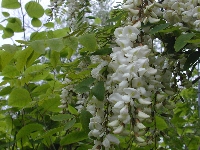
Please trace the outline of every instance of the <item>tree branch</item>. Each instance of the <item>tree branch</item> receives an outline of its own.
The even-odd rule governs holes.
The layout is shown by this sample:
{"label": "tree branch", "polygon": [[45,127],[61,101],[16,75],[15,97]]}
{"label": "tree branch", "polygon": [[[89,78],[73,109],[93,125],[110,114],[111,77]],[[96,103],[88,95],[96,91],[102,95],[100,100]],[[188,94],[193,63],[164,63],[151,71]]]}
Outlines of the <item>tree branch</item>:
{"label": "tree branch", "polygon": [[200,76],[197,77],[197,78],[192,81],[192,84],[195,84],[200,78]]}

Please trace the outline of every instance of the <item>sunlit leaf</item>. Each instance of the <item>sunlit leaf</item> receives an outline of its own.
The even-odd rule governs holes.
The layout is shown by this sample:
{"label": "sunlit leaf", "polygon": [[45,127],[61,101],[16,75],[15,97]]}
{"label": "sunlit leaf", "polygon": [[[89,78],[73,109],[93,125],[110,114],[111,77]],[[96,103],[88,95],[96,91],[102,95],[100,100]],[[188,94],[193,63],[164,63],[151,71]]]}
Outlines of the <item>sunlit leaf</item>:
{"label": "sunlit leaf", "polygon": [[71,114],[78,115],[78,112],[75,108],[70,105],[68,105],[68,109]]}
{"label": "sunlit leaf", "polygon": [[3,49],[8,52],[13,53],[14,53],[18,50],[16,46],[15,45],[7,44],[3,44],[2,46],[2,50]]}
{"label": "sunlit leaf", "polygon": [[18,0],[2,0],[1,5],[1,7],[9,9],[15,9],[20,8],[20,2],[19,4]]}
{"label": "sunlit leaf", "polygon": [[78,46],[78,39],[75,37],[67,37],[69,38],[64,38],[63,41],[63,43],[69,47],[74,50],[76,50]]}
{"label": "sunlit leaf", "polygon": [[94,52],[97,48],[97,44],[95,34],[86,34],[79,37],[79,39],[80,44],[81,44],[85,47],[86,51]]}
{"label": "sunlit leaf", "polygon": [[18,107],[20,108],[25,107],[28,103],[32,101],[31,96],[30,98],[30,94],[26,89],[22,88],[17,88],[13,89],[9,96],[8,101],[8,105],[14,107]]}
{"label": "sunlit leaf", "polygon": [[11,15],[7,12],[2,12],[3,16],[5,17],[9,17]]}
{"label": "sunlit leaf", "polygon": [[164,130],[164,129],[168,128],[168,126],[163,118],[162,118],[158,116],[155,117],[156,121],[155,119],[156,123],[156,128],[160,130]]}
{"label": "sunlit leaf", "polygon": [[38,18],[34,18],[31,20],[31,24],[35,27],[39,27],[43,24],[42,23]]}
{"label": "sunlit leaf", "polygon": [[54,23],[53,22],[49,22],[43,25],[46,27],[49,28],[54,28]]}
{"label": "sunlit leaf", "polygon": [[12,29],[14,32],[23,32],[22,23],[20,19],[15,17],[10,17],[12,18],[8,18],[8,24],[7,22],[6,28]]}
{"label": "sunlit leaf", "polygon": [[38,18],[42,17],[44,13],[44,9],[43,8],[39,3],[32,1],[31,1],[27,3],[26,2],[25,9],[28,15],[32,18]]}
{"label": "sunlit leaf", "polygon": [[64,48],[63,40],[59,38],[53,38],[55,39],[50,39],[46,41],[48,46],[53,50],[59,52]]}
{"label": "sunlit leaf", "polygon": [[8,28],[4,28],[3,31],[4,34],[2,36],[3,39],[9,38],[13,36],[14,35],[14,31],[12,29]]}
{"label": "sunlit leaf", "polygon": [[20,73],[16,68],[16,67],[11,65],[7,65],[7,67],[6,65],[2,71],[2,74],[3,76],[13,78],[20,75]]}
{"label": "sunlit leaf", "polygon": [[18,70],[19,71],[23,70],[26,64],[26,62],[28,58],[31,54],[33,50],[31,47],[27,47],[27,48],[21,51],[18,51],[16,54],[15,58],[17,59],[16,66],[16,67]]}
{"label": "sunlit leaf", "polygon": [[34,51],[40,54],[44,54],[45,53],[45,49],[44,40],[38,40],[31,42],[31,44],[30,44]]}
{"label": "sunlit leaf", "polygon": [[57,96],[53,98],[50,98],[46,100],[45,101],[41,106],[47,111],[56,112],[60,112],[62,109],[58,107],[60,104],[60,98],[61,97]]}
{"label": "sunlit leaf", "polygon": [[52,51],[51,53],[50,60],[51,63],[54,68],[56,68],[57,65],[60,61],[60,53],[56,51]]}

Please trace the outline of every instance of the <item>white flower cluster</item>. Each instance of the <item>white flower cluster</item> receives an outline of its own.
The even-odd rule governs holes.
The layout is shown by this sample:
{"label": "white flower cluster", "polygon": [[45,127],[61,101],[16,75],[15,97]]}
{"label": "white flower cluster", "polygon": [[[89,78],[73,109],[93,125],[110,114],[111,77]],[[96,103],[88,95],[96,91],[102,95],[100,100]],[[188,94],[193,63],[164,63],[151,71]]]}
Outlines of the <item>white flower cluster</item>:
{"label": "white flower cluster", "polygon": [[62,83],[62,84],[66,84],[66,87],[62,88],[62,91],[60,96],[61,98],[60,102],[61,100],[61,105],[57,107],[62,108],[63,108],[63,110],[67,108],[67,104],[71,103],[72,97],[72,93],[73,95],[72,90],[73,92],[74,88],[73,84],[71,84],[71,81],[67,76],[67,74],[63,82]]}
{"label": "white flower cluster", "polygon": [[[130,12],[132,18],[130,19],[134,21],[137,20],[138,20],[144,23],[145,25],[147,22],[154,23],[158,22],[161,20],[157,17],[160,16],[162,13],[160,9],[160,8],[162,5],[156,2],[147,1],[149,2],[147,3],[142,4],[143,0],[127,0],[123,6],[122,4],[122,9],[127,10]],[[139,7],[142,5],[143,7],[144,8]],[[141,16],[142,13],[142,18]]]}
{"label": "white flower cluster", "polygon": [[136,27],[132,26],[126,26],[123,28],[119,28],[115,30],[116,41],[120,47],[113,48],[113,53],[110,55],[112,59],[108,67],[112,68],[114,73],[110,75],[110,81],[106,83],[108,87],[113,87],[112,85],[116,86],[111,90],[113,91],[108,98],[108,100],[112,106],[112,115],[110,118],[108,125],[112,130],[113,134],[118,134],[126,132],[125,128],[127,124],[133,124],[135,133],[136,140],[140,142],[145,142],[145,139],[139,133],[146,128],[142,123],[145,119],[150,118],[151,109],[148,107],[152,102],[152,96],[158,88],[162,87],[161,83],[155,78],[160,78],[160,76],[156,76],[157,70],[149,66],[149,61],[148,57],[151,51],[147,45],[143,45],[132,48],[133,44],[137,37],[140,32]]}
{"label": "white flower cluster", "polygon": [[169,22],[176,25],[188,28],[194,28],[195,30],[200,31],[200,5],[199,7],[200,1],[198,0],[164,0],[163,4],[162,2],[163,7],[165,10],[163,14],[164,19],[165,19]]}
{"label": "white flower cluster", "polygon": [[[151,139],[146,140],[145,135],[147,133],[145,125],[142,123],[145,121],[152,121],[151,114],[152,113],[151,106],[153,102],[157,108],[163,106],[162,102],[166,97],[160,88],[165,88],[164,84],[169,87],[172,74],[170,71],[162,71],[167,68],[167,61],[160,57],[150,56],[151,52],[148,45],[152,44],[144,45],[137,43],[138,42],[142,43],[142,41],[138,37],[140,33],[141,22],[146,23],[149,21],[151,23],[155,23],[159,21],[157,18],[158,10],[161,4],[155,3],[150,3],[146,5],[144,10],[140,9],[141,1],[139,0],[129,0],[121,7],[131,12],[132,19],[137,21],[134,25],[128,25],[124,27],[120,27],[115,30],[114,34],[116,38],[116,42],[120,47],[113,47],[113,53],[110,54],[111,61],[108,65],[110,71],[105,82],[105,88],[109,95],[105,101],[98,101],[94,96],[88,104],[87,109],[93,116],[90,121],[89,129],[91,130],[89,136],[96,138],[93,149],[112,149],[113,144],[119,144],[116,134],[130,134],[135,137],[139,145],[145,145],[151,143]],[[94,56],[90,58],[93,63],[101,62],[98,66],[91,71],[91,75],[98,80],[100,79],[100,70],[108,63],[97,56]],[[166,93],[173,94],[170,88],[164,91]],[[145,16],[140,18],[138,14],[144,11],[142,14]],[[162,94],[154,94],[159,91]],[[166,78],[161,78],[162,74]],[[156,102],[152,100],[154,99],[158,100]]]}
{"label": "white flower cluster", "polygon": [[101,76],[100,72],[103,68],[104,67],[108,65],[108,61],[102,59],[98,56],[91,56],[90,59],[92,64],[98,64],[98,66],[96,68],[92,69],[91,74],[93,78],[100,79]]}

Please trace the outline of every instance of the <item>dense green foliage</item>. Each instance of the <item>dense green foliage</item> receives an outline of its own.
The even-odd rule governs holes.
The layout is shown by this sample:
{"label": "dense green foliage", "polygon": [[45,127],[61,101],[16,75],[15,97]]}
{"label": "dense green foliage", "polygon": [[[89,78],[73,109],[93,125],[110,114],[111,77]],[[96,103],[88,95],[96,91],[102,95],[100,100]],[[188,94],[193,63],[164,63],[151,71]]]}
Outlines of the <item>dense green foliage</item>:
{"label": "dense green foliage", "polygon": [[[105,78],[108,73],[106,66],[101,71],[101,80],[96,79],[91,76],[91,71],[99,65],[91,63],[90,56],[98,56],[103,59],[110,61],[109,55],[112,53],[112,48],[115,44],[114,39],[114,33],[115,29],[126,24],[128,16],[128,12],[119,8],[113,9],[109,14],[109,18],[105,24],[100,24],[99,18],[92,15],[86,19],[85,14],[89,12],[89,1],[84,2],[85,9],[80,10],[76,18],[76,27],[67,26],[56,28],[59,22],[49,21],[42,21],[41,17],[46,16],[53,17],[53,12],[59,8],[49,9],[44,9],[39,2],[34,1],[26,2],[25,7],[17,0],[2,0],[1,7],[5,9],[2,13],[4,17],[4,22],[0,24],[0,29],[3,33],[2,38],[12,38],[16,32],[25,32],[24,20],[8,13],[14,9],[20,9],[24,7],[23,10],[29,17],[32,27],[38,29],[43,26],[46,30],[40,31],[32,32],[28,40],[22,39],[16,40],[17,44],[3,44],[0,48],[0,72],[2,77],[0,94],[1,98],[0,105],[0,149],[16,149],[29,150],[27,149],[42,150],[46,149],[53,150],[85,150],[93,147],[93,139],[88,136],[90,118],[93,116],[85,109],[78,111],[76,107],[77,95],[83,95],[89,93],[88,100],[94,96],[100,101],[104,100],[107,94],[104,84]],[[182,149],[197,150],[200,144],[200,123],[198,114],[197,93],[197,80],[194,79],[197,75],[196,65],[200,55],[199,49],[200,45],[200,32],[195,30],[190,30],[183,34],[183,29],[174,26],[162,18],[159,22],[143,24],[141,28],[148,30],[150,36],[155,40],[159,39],[162,47],[165,47],[165,51],[161,55],[166,57],[166,59],[171,60],[171,69],[176,71],[173,76],[186,78],[190,81],[184,87],[174,83],[173,89],[175,94],[165,101],[159,110],[154,109],[154,121],[151,123],[144,123],[147,128],[154,128],[155,130],[153,143],[146,146],[138,146],[132,138],[119,136],[120,144],[114,149],[131,149],[136,150],[159,149],[167,149],[178,150]],[[69,91],[71,95],[66,97],[70,102],[66,103],[65,108],[61,104],[61,91],[69,84],[64,82],[66,75],[72,82],[73,90]],[[187,59],[182,70],[176,60],[183,57]],[[154,49],[158,48],[154,45]]]}

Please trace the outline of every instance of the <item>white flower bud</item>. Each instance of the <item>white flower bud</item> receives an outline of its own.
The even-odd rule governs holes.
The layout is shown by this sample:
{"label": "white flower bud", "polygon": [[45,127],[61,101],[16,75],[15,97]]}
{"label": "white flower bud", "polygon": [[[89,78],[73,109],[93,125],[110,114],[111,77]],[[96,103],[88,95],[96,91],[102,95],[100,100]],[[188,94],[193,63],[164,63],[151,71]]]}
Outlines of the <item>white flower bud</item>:
{"label": "white flower bud", "polygon": [[136,125],[139,129],[145,129],[146,127],[141,123],[137,122]]}
{"label": "white flower bud", "polygon": [[103,144],[105,148],[109,148],[110,146],[110,141],[106,138],[105,138],[102,143]]}
{"label": "white flower bud", "polygon": [[120,110],[120,114],[123,115],[128,115],[128,106],[126,105]]}
{"label": "white flower bud", "polygon": [[156,23],[160,21],[160,19],[156,19],[156,18],[149,17],[148,19],[150,23]]}
{"label": "white flower bud", "polygon": [[120,126],[118,126],[113,132],[114,134],[118,134],[122,132],[124,128],[122,125]]}
{"label": "white flower bud", "polygon": [[145,140],[144,139],[140,137],[136,137],[136,140],[139,142],[145,142]]}
{"label": "white flower bud", "polygon": [[119,125],[119,120],[115,120],[109,123],[108,122],[108,126],[115,127]]}
{"label": "white flower bud", "polygon": [[147,100],[140,98],[139,97],[138,101],[140,104],[147,105],[151,104],[151,100],[150,102],[149,99]]}
{"label": "white flower bud", "polygon": [[145,113],[141,111],[138,112],[138,117],[144,119],[151,117]]}
{"label": "white flower bud", "polygon": [[106,136],[106,137],[110,142],[118,145],[120,142],[118,138],[116,138],[113,134],[109,134],[107,135]]}
{"label": "white flower bud", "polygon": [[128,8],[128,10],[132,13],[130,14],[137,15],[139,12],[139,10],[135,10],[135,9]]}

